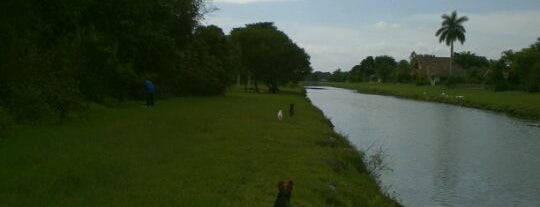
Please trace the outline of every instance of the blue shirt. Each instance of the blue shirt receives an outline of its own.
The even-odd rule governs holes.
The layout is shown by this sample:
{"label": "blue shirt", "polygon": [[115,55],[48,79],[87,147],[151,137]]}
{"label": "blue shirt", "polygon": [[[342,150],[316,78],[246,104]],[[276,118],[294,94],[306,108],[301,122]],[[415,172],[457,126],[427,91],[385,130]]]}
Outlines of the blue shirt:
{"label": "blue shirt", "polygon": [[154,93],[155,89],[153,82],[149,80],[145,80],[145,84],[144,82],[145,89],[147,93]]}

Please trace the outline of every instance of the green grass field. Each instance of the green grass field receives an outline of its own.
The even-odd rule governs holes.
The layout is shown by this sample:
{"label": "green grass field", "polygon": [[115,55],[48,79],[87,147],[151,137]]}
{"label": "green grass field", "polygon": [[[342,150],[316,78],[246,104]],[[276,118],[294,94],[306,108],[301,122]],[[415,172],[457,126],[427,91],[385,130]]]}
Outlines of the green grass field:
{"label": "green grass field", "polygon": [[[390,84],[368,83],[319,83],[319,84],[343,88],[353,89],[366,93],[389,95],[400,97],[439,102],[478,108],[507,113],[515,116],[537,120],[540,120],[540,93],[530,93],[519,91],[496,92],[487,90],[461,88],[449,89],[444,86],[418,86],[411,84]],[[449,97],[441,95],[444,91]],[[463,96],[463,98],[456,98],[456,96]]]}
{"label": "green grass field", "polygon": [[[248,93],[233,91],[224,96],[200,98],[181,98],[157,102],[157,108],[146,109],[136,102],[125,103],[113,108],[97,108],[83,120],[73,120],[54,126],[16,126],[10,131],[9,136],[0,138],[0,206],[7,206],[236,206],[272,206],[277,192],[277,181],[292,179],[295,184],[292,197],[292,206],[398,206],[395,202],[381,194],[375,183],[368,175],[359,155],[346,141],[335,134],[322,114],[307,101],[301,93],[287,92],[276,95]],[[289,103],[296,103],[297,115],[278,122],[274,116],[280,108],[286,112]],[[329,137],[339,137],[334,144]]]}

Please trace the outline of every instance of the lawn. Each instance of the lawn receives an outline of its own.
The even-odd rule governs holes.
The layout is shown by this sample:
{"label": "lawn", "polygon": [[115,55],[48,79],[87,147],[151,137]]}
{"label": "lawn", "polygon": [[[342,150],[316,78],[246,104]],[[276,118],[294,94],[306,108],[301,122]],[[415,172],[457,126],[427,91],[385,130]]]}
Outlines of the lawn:
{"label": "lawn", "polygon": [[[496,92],[488,90],[465,88],[459,88],[449,89],[444,86],[418,86],[411,84],[391,84],[369,83],[319,83],[321,84],[331,86],[357,90],[361,92],[379,94],[430,101],[440,102],[484,109],[507,113],[515,116],[537,120],[540,120],[540,93],[530,93],[519,91]],[[457,98],[457,96],[462,96],[462,98]]]}
{"label": "lawn", "polygon": [[[83,119],[69,120],[61,124],[40,126],[18,125],[10,129],[8,136],[0,137],[0,206],[236,206],[272,206],[277,192],[277,181],[292,179],[295,184],[292,197],[292,206],[396,206],[397,204],[382,194],[363,166],[360,154],[334,132],[320,111],[311,105],[300,92],[285,92],[278,95],[247,93],[237,90],[218,97],[192,97],[158,101],[154,109],[144,109],[139,102],[128,102],[112,108],[94,107],[92,112]],[[275,115],[280,108],[286,112],[289,103],[296,103],[296,115],[277,122]],[[331,137],[336,137],[338,141],[332,141]]]}

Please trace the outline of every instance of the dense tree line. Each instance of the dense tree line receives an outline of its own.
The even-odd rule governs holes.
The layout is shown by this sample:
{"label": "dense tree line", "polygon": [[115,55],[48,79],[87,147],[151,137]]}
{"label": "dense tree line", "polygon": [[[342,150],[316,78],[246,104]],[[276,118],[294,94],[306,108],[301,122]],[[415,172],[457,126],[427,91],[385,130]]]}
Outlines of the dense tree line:
{"label": "dense tree line", "polygon": [[109,97],[121,100],[140,96],[142,79],[149,78],[157,82],[163,94],[178,94],[182,92],[180,88],[181,79],[171,74],[180,74],[189,68],[183,63],[191,61],[188,50],[196,26],[204,8],[204,2],[200,0],[162,0],[158,1],[128,0],[99,1],[79,0],[53,0],[47,1],[29,0],[2,1],[0,23],[1,32],[0,43],[0,87],[1,105],[19,120],[31,120],[57,116],[64,117],[71,111],[81,109],[84,101],[102,102]]}
{"label": "dense tree line", "polygon": [[[377,57],[369,56],[362,60],[360,64],[356,65],[349,71],[342,71],[340,68],[331,73],[327,73],[317,72],[313,73],[306,77],[306,80],[313,81],[319,81],[346,82],[344,81],[353,82],[365,82],[370,81],[387,82],[391,82],[395,81],[398,74],[398,68],[398,64],[394,58],[386,55],[378,56]],[[401,67],[408,67],[401,70],[409,70],[408,62],[404,61],[408,63],[404,65],[399,65]]]}
{"label": "dense tree line", "polygon": [[510,89],[525,90],[531,92],[536,92],[540,91],[540,37],[536,42],[529,47],[516,52],[512,51],[507,51],[503,52],[502,56],[499,60],[493,61],[487,74],[487,81],[491,84],[495,86],[495,90],[506,90]]}
{"label": "dense tree line", "polygon": [[[289,80],[301,80],[310,72],[309,56],[283,33],[279,31],[270,23],[247,26],[258,32],[246,34],[247,39],[265,39],[264,43],[244,43],[241,37],[236,41],[216,26],[201,26],[199,22],[207,10],[206,0],[159,0],[155,1],[139,0],[8,0],[0,2],[0,117],[10,116],[19,121],[57,120],[74,112],[85,110],[87,102],[105,103],[109,100],[139,99],[143,96],[143,80],[150,79],[157,85],[157,96],[163,97],[189,95],[209,95],[222,94],[233,82],[235,77],[248,69],[258,80],[263,81],[276,91],[278,83]],[[260,47],[249,54],[249,44]],[[264,49],[280,52],[269,52]]]}
{"label": "dense tree line", "polygon": [[[498,91],[511,90],[522,90],[532,92],[536,92],[540,91],[540,37],[538,41],[529,47],[516,52],[512,51],[507,51],[503,52],[501,58],[497,60],[490,60],[485,57],[477,55],[469,51],[457,53],[453,54],[454,64],[463,69],[463,74],[454,74],[441,84],[451,85],[458,84],[475,84]],[[369,56],[362,60],[359,64],[354,66],[348,71],[336,70],[332,73],[328,72],[314,72],[305,79],[309,81],[358,82],[397,82],[404,83],[411,82],[420,85],[426,84],[424,79],[417,77],[413,77],[413,71],[418,69],[418,63],[413,61],[414,57],[423,56],[435,57],[434,55],[418,54],[411,54],[411,60],[402,60],[397,62],[391,57],[382,55],[377,57]]]}

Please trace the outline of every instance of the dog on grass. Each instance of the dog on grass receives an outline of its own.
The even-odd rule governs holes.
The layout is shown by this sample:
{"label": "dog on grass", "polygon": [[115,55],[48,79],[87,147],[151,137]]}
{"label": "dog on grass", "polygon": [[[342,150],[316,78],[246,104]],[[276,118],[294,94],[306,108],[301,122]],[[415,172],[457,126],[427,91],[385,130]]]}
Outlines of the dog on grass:
{"label": "dog on grass", "polygon": [[290,200],[293,187],[293,182],[291,181],[285,182],[281,181],[278,183],[278,187],[279,191],[275,202],[274,207],[290,207]]}
{"label": "dog on grass", "polygon": [[294,116],[295,110],[295,104],[290,104],[289,109],[289,113],[290,117]]}
{"label": "dog on grass", "polygon": [[277,114],[277,118],[280,122],[283,118],[283,115],[282,110],[279,110]]}

